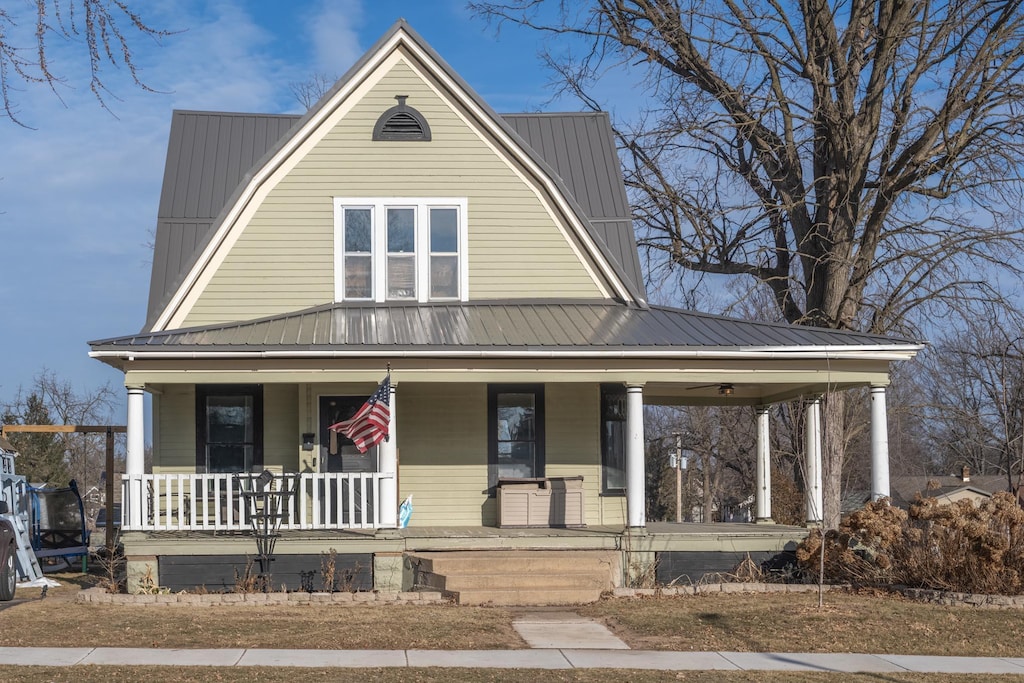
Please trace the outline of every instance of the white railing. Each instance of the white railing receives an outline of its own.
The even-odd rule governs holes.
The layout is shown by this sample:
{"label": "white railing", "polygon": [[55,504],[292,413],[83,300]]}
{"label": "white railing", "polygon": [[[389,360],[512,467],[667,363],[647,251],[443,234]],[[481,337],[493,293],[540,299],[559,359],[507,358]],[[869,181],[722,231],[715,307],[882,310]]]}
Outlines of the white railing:
{"label": "white railing", "polygon": [[[253,476],[228,474],[156,474],[122,475],[122,529],[126,531],[158,531],[249,530],[254,497],[242,494],[253,489]],[[341,529],[375,529],[381,527],[380,482],[394,477],[393,473],[361,473],[309,473],[276,475],[270,485],[270,491],[289,490],[292,494],[274,497],[280,506],[281,530]]]}

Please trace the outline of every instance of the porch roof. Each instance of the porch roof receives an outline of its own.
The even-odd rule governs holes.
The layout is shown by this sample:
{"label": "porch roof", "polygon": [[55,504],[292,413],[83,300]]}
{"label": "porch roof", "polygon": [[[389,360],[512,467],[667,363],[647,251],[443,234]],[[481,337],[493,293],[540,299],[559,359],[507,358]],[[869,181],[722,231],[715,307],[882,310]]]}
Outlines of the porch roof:
{"label": "porch roof", "polygon": [[116,337],[90,342],[94,357],[182,355],[201,356],[207,353],[243,357],[255,354],[281,356],[369,356],[384,353],[399,356],[516,356],[715,357],[805,356],[867,358],[895,360],[913,357],[924,344],[916,341],[855,332],[743,320],[665,307],[640,308],[606,300],[496,301],[492,300],[462,303],[360,304],[328,304],[262,319]]}

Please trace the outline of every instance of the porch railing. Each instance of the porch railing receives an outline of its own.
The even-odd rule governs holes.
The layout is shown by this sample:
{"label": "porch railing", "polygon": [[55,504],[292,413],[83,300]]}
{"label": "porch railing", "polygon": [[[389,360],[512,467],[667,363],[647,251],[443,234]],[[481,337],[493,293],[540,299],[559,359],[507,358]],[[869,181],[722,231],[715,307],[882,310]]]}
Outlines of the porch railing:
{"label": "porch railing", "polygon": [[[157,531],[250,530],[250,501],[241,494],[247,484],[233,473],[213,474],[143,474],[122,476],[122,529],[128,531]],[[274,491],[286,486],[295,493],[283,501],[281,530],[381,528],[380,482],[394,477],[391,473],[355,472],[349,473],[303,473],[276,475],[271,485]]]}

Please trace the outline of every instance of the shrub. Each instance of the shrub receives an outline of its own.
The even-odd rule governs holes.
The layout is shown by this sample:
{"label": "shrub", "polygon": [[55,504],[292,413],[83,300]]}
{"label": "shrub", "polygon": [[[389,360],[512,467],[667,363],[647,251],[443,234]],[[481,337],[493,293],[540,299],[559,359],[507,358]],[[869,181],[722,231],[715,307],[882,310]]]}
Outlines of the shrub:
{"label": "shrub", "polygon": [[[870,584],[894,584],[960,592],[1018,594],[1024,592],[1024,511],[1009,493],[998,493],[978,506],[965,499],[951,504],[940,504],[933,498],[918,498],[907,512],[891,506],[886,500],[873,502],[847,517],[838,530],[825,534],[825,580],[831,582]],[[797,558],[804,575],[817,576],[822,542],[822,532],[814,530],[797,550]]]}

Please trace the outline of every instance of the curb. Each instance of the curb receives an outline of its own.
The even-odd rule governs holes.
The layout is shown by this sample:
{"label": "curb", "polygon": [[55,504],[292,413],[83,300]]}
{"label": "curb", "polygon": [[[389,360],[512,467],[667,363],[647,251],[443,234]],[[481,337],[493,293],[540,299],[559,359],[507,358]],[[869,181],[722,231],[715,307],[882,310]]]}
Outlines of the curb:
{"label": "curb", "polygon": [[198,594],[185,592],[152,594],[114,594],[106,592],[103,588],[96,587],[82,590],[75,596],[75,603],[152,606],[218,606],[321,605],[325,604],[338,605],[397,605],[448,604],[440,592],[431,591],[386,593],[376,592],[358,592],[312,593],[304,592],[282,593],[216,593]]}

